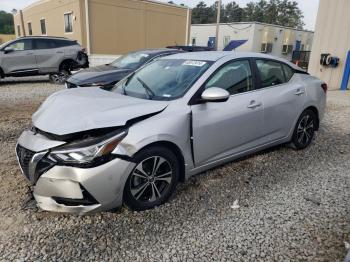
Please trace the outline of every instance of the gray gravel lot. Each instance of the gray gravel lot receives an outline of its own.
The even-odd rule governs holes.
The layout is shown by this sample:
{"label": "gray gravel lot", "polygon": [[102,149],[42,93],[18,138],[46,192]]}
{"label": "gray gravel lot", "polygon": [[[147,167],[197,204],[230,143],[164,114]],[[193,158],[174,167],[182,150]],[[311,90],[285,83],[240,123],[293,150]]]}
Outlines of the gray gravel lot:
{"label": "gray gravel lot", "polygon": [[[29,261],[48,260],[72,261],[89,260],[164,261],[210,261],[342,261],[346,254],[343,241],[350,241],[350,92],[332,91],[328,93],[328,107],[326,116],[312,146],[304,151],[295,151],[286,147],[278,147],[209,171],[179,186],[175,195],[170,202],[153,210],[142,212],[132,212],[123,207],[120,211],[81,216],[76,216],[38,211],[32,201],[27,204],[26,183],[17,166],[14,151],[16,140],[23,129],[29,124],[31,115],[45,98],[53,92],[64,87],[47,84],[47,78],[21,78],[0,81],[0,179],[0,261],[8,261],[16,259]],[[240,206],[237,210],[230,207],[237,198]]]}

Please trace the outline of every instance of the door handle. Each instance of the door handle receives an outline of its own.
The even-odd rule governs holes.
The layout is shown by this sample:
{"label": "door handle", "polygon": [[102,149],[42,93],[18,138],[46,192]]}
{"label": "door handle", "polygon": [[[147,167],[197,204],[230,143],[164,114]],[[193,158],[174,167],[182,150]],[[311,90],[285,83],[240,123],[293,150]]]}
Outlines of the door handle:
{"label": "door handle", "polygon": [[258,103],[254,100],[253,99],[247,107],[248,108],[254,109],[261,106],[263,104],[259,103]]}
{"label": "door handle", "polygon": [[31,52],[29,52],[25,54],[29,55],[33,55],[35,53]]}
{"label": "door handle", "polygon": [[294,95],[298,95],[298,96],[303,94],[306,92],[300,89],[297,89],[295,93],[294,94]]}
{"label": "door handle", "polygon": [[63,53],[63,51],[58,51],[55,53]]}

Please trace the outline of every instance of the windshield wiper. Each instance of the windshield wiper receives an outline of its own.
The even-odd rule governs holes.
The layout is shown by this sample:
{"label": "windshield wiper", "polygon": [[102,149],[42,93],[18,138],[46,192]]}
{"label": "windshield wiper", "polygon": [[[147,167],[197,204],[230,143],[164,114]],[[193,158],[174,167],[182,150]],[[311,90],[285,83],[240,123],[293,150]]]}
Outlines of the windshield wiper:
{"label": "windshield wiper", "polygon": [[142,84],[142,85],[146,91],[147,94],[150,100],[152,100],[155,95],[155,94],[145,82],[138,77],[135,78]]}

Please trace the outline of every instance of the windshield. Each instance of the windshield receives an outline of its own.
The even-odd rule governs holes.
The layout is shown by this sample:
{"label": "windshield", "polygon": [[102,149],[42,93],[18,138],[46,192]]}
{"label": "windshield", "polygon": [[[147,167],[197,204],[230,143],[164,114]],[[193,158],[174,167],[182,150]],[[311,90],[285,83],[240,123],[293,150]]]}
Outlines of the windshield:
{"label": "windshield", "polygon": [[196,80],[208,69],[212,62],[193,60],[171,59],[163,59],[154,62],[136,72],[117,84],[111,91],[116,92],[124,93],[125,95],[148,99],[163,100],[172,100],[177,98],[183,96]]}
{"label": "windshield", "polygon": [[150,56],[151,55],[144,53],[140,52],[136,52],[134,53],[130,53],[126,55],[120,57],[111,63],[110,65],[118,68],[129,69],[136,69],[142,65],[149,60]]}

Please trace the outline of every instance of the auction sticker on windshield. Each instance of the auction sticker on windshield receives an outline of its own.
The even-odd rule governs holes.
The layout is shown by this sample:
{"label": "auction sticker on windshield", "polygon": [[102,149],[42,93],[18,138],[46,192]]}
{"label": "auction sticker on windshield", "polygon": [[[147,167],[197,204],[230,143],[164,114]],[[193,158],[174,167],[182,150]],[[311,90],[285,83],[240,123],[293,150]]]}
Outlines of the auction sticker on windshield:
{"label": "auction sticker on windshield", "polygon": [[188,60],[186,61],[181,65],[195,66],[200,67],[201,67],[205,65],[207,63],[203,61]]}

